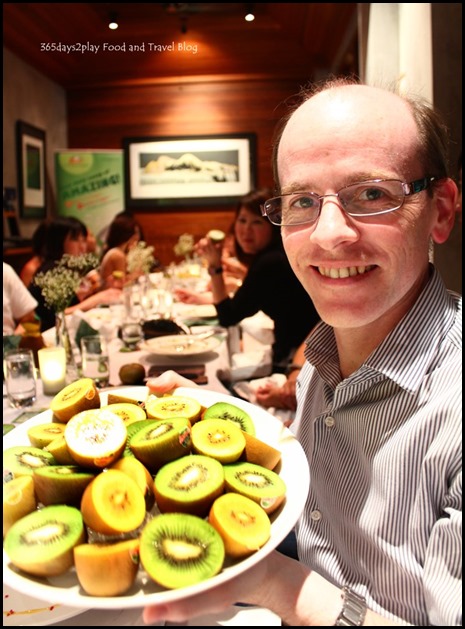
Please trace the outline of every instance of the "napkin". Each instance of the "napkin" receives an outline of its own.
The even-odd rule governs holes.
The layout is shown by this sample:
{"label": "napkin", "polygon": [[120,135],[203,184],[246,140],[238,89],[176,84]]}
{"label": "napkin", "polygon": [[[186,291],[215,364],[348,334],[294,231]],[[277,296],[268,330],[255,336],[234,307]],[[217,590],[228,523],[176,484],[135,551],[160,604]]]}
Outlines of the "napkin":
{"label": "napkin", "polygon": [[231,354],[230,380],[234,382],[242,380],[266,376],[271,375],[272,365],[272,352],[270,347],[265,348]]}
{"label": "napkin", "polygon": [[242,320],[240,324],[242,331],[248,334],[261,343],[267,345],[272,345],[274,342],[274,322],[270,317],[261,311],[252,316]]}
{"label": "napkin", "polygon": [[[235,382],[232,386],[235,393],[241,398],[251,403],[256,404],[256,392],[259,387],[270,382],[278,386],[282,386],[286,380],[286,375],[278,373],[274,373],[266,377],[245,381],[241,381]],[[273,407],[265,409],[271,414],[278,418],[284,425],[289,426],[295,418],[295,412],[287,409],[277,409]]]}

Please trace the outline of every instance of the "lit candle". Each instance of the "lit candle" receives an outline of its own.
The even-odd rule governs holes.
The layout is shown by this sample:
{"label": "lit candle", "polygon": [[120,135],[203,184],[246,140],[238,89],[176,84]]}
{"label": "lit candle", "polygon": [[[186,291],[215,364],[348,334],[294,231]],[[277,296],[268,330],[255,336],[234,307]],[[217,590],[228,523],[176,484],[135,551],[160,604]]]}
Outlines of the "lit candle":
{"label": "lit candle", "polygon": [[44,394],[56,394],[66,386],[66,357],[65,348],[61,347],[48,347],[39,350],[38,353],[40,375],[43,386],[43,390]]}

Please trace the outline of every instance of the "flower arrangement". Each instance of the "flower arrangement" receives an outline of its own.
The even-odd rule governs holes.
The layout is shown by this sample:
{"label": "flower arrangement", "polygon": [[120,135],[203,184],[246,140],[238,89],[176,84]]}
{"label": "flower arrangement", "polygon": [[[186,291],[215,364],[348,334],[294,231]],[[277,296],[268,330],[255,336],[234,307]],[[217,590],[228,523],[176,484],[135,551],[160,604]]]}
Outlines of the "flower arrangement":
{"label": "flower arrangement", "polygon": [[191,234],[185,233],[180,235],[177,242],[173,248],[175,255],[179,256],[183,256],[187,259],[190,258],[194,250],[194,238]]}
{"label": "flower arrangement", "polygon": [[98,267],[99,263],[99,259],[97,255],[93,253],[87,253],[76,256],[64,254],[55,266],[47,271],[36,274],[33,281],[41,290],[46,306],[56,313],[63,312],[70,304],[75,296],[83,277],[90,271]]}
{"label": "flower arrangement", "polygon": [[127,254],[127,268],[129,273],[139,272],[144,273],[149,273],[151,270],[155,262],[154,253],[154,246],[147,246],[144,241],[139,241],[136,245],[129,250]]}

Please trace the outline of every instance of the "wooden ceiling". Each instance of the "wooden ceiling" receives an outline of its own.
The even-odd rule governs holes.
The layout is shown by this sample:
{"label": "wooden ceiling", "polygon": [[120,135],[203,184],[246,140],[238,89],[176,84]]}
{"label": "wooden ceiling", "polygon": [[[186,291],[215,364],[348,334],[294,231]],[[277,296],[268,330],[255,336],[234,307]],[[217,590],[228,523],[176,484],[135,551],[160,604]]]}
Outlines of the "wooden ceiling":
{"label": "wooden ceiling", "polygon": [[[330,73],[357,72],[357,3],[229,3],[57,3],[3,3],[3,43],[6,48],[40,72],[66,89],[90,89],[94,87],[151,83],[155,81],[189,80],[228,75],[247,78],[280,77],[317,79]],[[119,28],[114,31],[107,28],[111,12],[117,13]],[[244,17],[247,6],[252,6],[256,17],[253,22],[245,22]]]}

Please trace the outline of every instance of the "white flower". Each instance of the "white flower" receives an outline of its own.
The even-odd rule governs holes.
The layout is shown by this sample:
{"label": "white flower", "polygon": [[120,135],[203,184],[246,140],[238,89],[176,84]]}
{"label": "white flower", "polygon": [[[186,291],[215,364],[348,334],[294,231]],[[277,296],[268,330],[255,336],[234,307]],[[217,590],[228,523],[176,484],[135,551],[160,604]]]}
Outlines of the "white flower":
{"label": "white flower", "polygon": [[194,249],[194,238],[191,234],[185,233],[179,236],[178,241],[173,248],[175,255],[180,256],[184,256],[187,258],[191,255]]}
{"label": "white flower", "polygon": [[154,246],[147,246],[144,241],[139,241],[136,245],[129,250],[127,256],[127,268],[129,273],[138,272],[149,273],[155,261],[153,254],[154,250]]}
{"label": "white flower", "polygon": [[87,253],[76,256],[65,254],[55,266],[46,272],[39,273],[34,277],[34,282],[41,290],[46,306],[50,309],[56,312],[62,312],[71,304],[83,277],[91,270],[98,267],[99,261],[98,257],[92,253]]}

